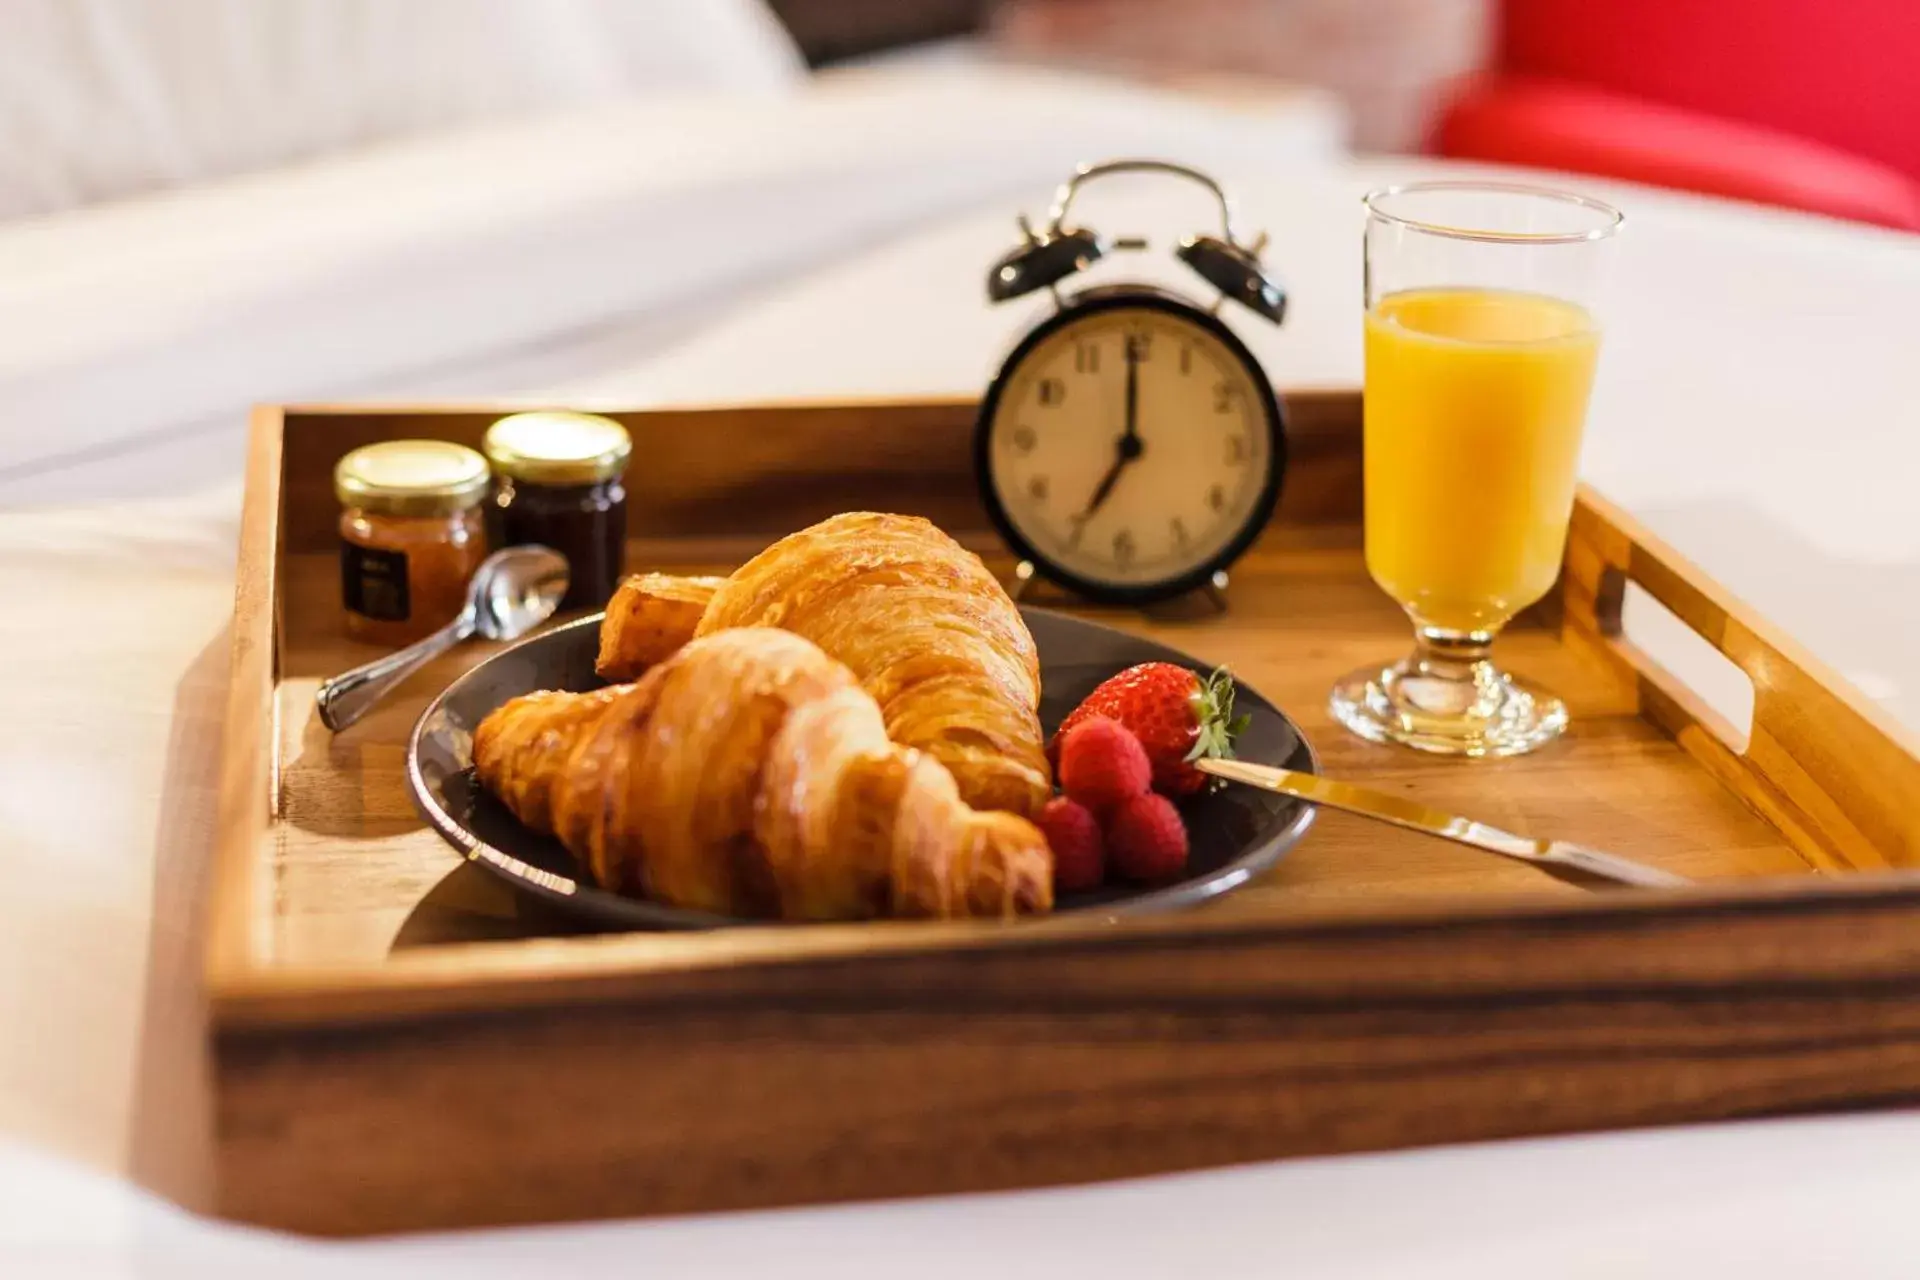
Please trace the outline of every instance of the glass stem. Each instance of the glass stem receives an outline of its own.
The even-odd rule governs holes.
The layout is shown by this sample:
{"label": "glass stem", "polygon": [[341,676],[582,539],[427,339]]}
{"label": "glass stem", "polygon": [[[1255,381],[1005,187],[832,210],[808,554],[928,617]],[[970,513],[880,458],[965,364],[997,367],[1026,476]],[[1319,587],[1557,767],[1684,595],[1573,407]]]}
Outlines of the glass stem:
{"label": "glass stem", "polygon": [[1415,623],[1416,647],[1411,665],[1415,674],[1436,679],[1461,682],[1476,682],[1489,665],[1490,650],[1497,633],[1490,631],[1458,631]]}

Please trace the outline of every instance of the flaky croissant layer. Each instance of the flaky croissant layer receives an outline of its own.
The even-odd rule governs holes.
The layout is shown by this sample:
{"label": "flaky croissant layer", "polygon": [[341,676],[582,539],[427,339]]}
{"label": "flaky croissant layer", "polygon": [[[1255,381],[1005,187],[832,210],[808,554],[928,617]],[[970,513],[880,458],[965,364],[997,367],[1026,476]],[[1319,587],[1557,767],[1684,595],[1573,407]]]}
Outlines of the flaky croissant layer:
{"label": "flaky croissant layer", "polygon": [[880,707],[844,665],[801,636],[765,626],[718,630],[684,645],[634,683],[579,694],[547,692],[518,697],[486,717],[474,732],[474,761],[479,778],[526,826],[556,835],[600,886],[673,905],[730,916],[811,920],[916,917],[997,917],[1050,910],[1052,869],[1046,841],[1029,821],[1008,812],[976,812],[962,801],[951,775],[938,759],[890,740]]}
{"label": "flaky croissant layer", "polygon": [[1037,712],[1040,690],[1038,653],[1016,607],[978,558],[923,518],[858,511],[839,515],[777,541],[725,580],[680,578],[651,574],[627,580],[608,604],[597,667],[608,680],[633,679],[688,640],[738,627],[777,627],[803,636],[849,667],[878,704],[887,731],[895,742],[925,751],[949,769],[963,799],[976,808],[1036,814],[1052,791]]}

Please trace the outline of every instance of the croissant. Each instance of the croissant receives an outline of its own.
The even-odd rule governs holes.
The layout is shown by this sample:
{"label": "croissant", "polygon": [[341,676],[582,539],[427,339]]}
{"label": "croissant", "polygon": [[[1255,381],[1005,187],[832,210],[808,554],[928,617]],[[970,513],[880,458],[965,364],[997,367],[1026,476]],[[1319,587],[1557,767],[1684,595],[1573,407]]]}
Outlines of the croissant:
{"label": "croissant", "polygon": [[633,679],[684,641],[734,627],[774,626],[802,635],[851,669],[879,705],[887,731],[894,741],[926,752],[950,770],[964,800],[973,807],[1034,815],[1050,796],[1051,782],[1037,712],[1040,687],[1037,651],[1015,605],[977,557],[923,518],[874,513],[841,514],[775,542],[724,581],[648,575],[625,581],[610,602],[601,631],[597,670],[609,680]]}
{"label": "croissant", "polygon": [[474,732],[473,757],[479,778],[526,826],[557,836],[596,883],[615,891],[720,915],[798,920],[863,919],[877,917],[1005,917],[1051,909],[1052,859],[1040,830],[1019,815],[971,810],[959,797],[953,778],[937,759],[889,740],[878,706],[847,668],[798,635],[771,628],[737,628],[693,640],[631,683],[583,693],[541,692],[514,699],[487,716]]}
{"label": "croissant", "polygon": [[694,638],[703,615],[725,578],[689,577],[650,573],[627,579],[609,600],[600,631],[600,648],[595,667],[599,675],[610,680],[632,680]]}

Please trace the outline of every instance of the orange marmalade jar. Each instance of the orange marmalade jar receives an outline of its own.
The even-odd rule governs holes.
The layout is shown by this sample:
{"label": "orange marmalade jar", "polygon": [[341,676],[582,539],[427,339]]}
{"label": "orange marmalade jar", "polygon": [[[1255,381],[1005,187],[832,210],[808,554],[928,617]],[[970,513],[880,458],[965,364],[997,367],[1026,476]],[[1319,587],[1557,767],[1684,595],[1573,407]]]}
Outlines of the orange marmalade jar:
{"label": "orange marmalade jar", "polygon": [[469,580],[487,552],[480,507],[491,477],[485,459],[475,450],[440,440],[397,440],[377,443],[351,451],[335,466],[334,487],[343,509],[339,520],[342,594],[347,635],[355,639],[394,646],[411,643],[451,621],[463,606]]}

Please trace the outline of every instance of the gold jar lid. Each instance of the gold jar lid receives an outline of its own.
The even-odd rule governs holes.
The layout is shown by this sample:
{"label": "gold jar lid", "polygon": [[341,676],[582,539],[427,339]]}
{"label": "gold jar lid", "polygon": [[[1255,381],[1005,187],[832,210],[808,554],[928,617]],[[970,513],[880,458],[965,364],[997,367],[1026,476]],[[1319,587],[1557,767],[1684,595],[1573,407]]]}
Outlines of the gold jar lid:
{"label": "gold jar lid", "polygon": [[624,471],[632,449],[629,433],[617,422],[601,415],[564,411],[536,411],[513,414],[497,421],[487,430],[482,447],[493,467],[503,475],[536,484],[585,485],[612,479]]}
{"label": "gold jar lid", "polygon": [[340,460],[334,471],[334,490],[342,505],[400,517],[454,514],[476,505],[485,495],[491,478],[487,463],[481,454],[465,446],[438,440],[398,440],[375,443],[352,451]]}

